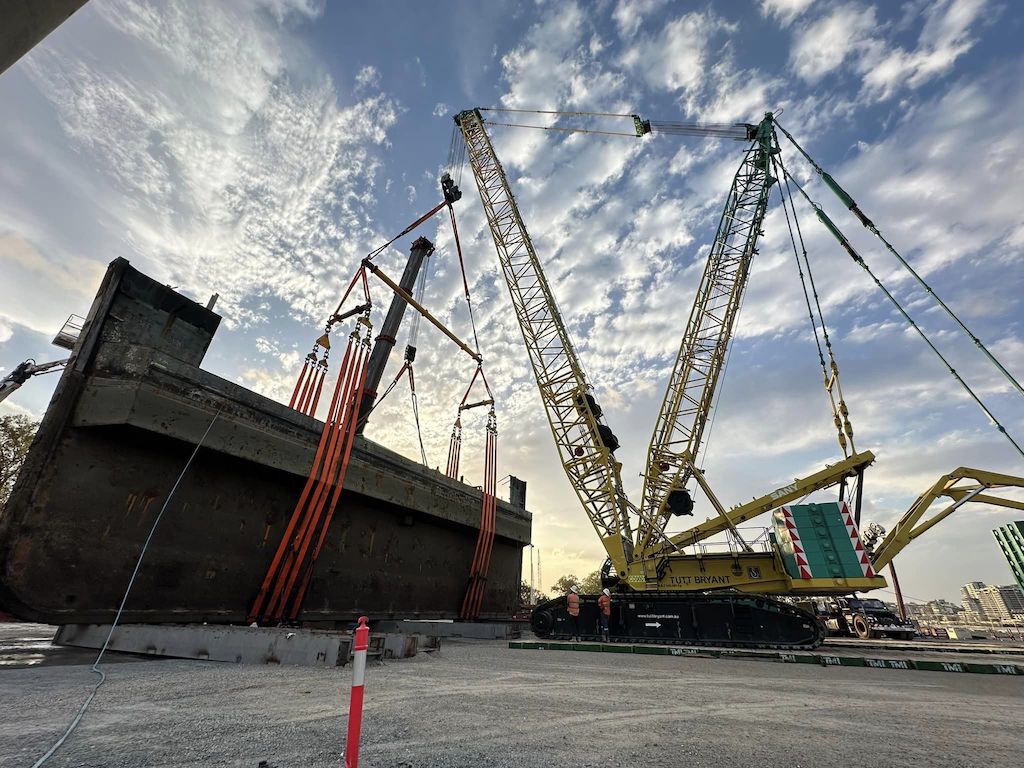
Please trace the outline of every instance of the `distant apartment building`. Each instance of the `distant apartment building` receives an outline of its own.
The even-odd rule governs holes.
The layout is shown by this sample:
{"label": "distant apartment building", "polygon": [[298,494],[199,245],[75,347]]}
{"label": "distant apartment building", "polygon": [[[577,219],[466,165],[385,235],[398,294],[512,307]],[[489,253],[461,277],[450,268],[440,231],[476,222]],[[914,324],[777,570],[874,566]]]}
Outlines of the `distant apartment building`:
{"label": "distant apartment building", "polygon": [[937,599],[923,604],[919,603],[907,603],[907,609],[908,615],[921,621],[933,623],[941,623],[962,620],[963,612],[960,606],[943,599]]}
{"label": "distant apartment building", "polygon": [[1024,620],[1024,591],[1017,585],[998,586],[985,584],[981,582],[970,582],[961,588],[962,603],[966,620],[986,623],[1016,621]]}
{"label": "distant apartment building", "polygon": [[1024,521],[1016,521],[992,531],[1020,589],[1024,590]]}
{"label": "distant apartment building", "polygon": [[980,594],[981,590],[987,586],[982,582],[971,582],[961,587],[961,604],[963,608],[964,616],[965,621],[972,623],[982,623],[988,621],[981,603]]}

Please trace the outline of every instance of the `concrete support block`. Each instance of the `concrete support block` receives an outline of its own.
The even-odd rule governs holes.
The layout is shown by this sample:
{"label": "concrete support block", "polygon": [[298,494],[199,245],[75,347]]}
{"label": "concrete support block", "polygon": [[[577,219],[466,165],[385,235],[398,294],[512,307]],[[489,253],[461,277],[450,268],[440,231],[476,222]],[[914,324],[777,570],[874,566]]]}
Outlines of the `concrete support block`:
{"label": "concrete support block", "polygon": [[521,631],[518,624],[510,622],[464,622],[417,620],[387,620],[373,623],[374,632],[389,633],[416,634],[440,637],[493,640],[498,639],[505,640],[519,637]]}
{"label": "concrete support block", "polygon": [[[157,656],[250,664],[272,664],[331,667],[345,666],[351,655],[353,641],[351,634],[321,630],[208,625],[123,625],[116,628],[108,646],[110,650]],[[375,635],[371,637],[372,655],[385,658],[404,658],[415,656],[421,646],[431,650],[439,648],[438,638],[398,634]],[[53,642],[58,645],[100,649],[109,631],[109,625],[90,624],[61,626]]]}

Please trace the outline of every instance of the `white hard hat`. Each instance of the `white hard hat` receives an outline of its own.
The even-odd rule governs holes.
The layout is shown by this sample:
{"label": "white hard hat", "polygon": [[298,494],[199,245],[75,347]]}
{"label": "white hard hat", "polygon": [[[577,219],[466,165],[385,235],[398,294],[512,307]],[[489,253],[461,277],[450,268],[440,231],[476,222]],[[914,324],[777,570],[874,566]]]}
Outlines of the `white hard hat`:
{"label": "white hard hat", "polygon": [[606,588],[603,590],[603,594],[609,596],[610,596],[610,592],[608,588]]}
{"label": "white hard hat", "polygon": [[578,587],[575,585],[570,586],[570,591],[574,593],[578,593],[579,591]]}

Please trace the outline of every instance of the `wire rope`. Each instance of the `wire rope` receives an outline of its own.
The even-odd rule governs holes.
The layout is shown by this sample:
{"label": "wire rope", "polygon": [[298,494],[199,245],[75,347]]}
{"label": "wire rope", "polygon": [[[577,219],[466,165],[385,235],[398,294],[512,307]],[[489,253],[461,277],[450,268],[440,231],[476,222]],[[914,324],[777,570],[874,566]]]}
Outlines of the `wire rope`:
{"label": "wire rope", "polygon": [[593,129],[575,128],[556,126],[548,126],[498,122],[488,120],[485,125],[492,126],[519,128],[525,128],[566,133],[575,133],[600,135],[621,136],[637,138],[636,132],[631,132],[609,131]]}
{"label": "wire rope", "polygon": [[464,289],[464,294],[466,302],[474,340],[474,350],[479,355],[480,351],[477,328],[471,300],[471,296],[467,278],[464,260],[453,207],[449,204],[449,210],[456,247]]}
{"label": "wire rope", "polygon": [[633,114],[621,113],[591,112],[563,111],[555,110],[520,109],[510,108],[487,108],[481,107],[479,111],[486,112],[517,113],[540,114],[566,116],[592,116],[603,117],[632,118]]}
{"label": "wire rope", "polygon": [[411,367],[410,370],[410,393],[414,418],[421,455],[422,462],[424,466],[429,466],[426,454],[423,440],[418,407],[418,399],[413,382]]}
{"label": "wire rope", "polygon": [[795,187],[814,209],[819,219],[833,234],[855,262],[862,268],[907,322],[940,360],[950,373],[989,419],[999,432],[1007,439],[1020,455],[1024,458],[1024,450],[947,359],[918,324],[912,318],[906,310],[875,274],[842,233],[827,216],[818,204],[814,202],[800,184],[785,171],[787,177],[791,179]]}
{"label": "wire rope", "polygon": [[137,576],[146,553],[159,524],[173,496],[221,413],[218,409],[194,449],[170,491],[155,519],[141,550],[112,624],[97,656],[90,668],[91,672],[98,674],[100,678],[75,716],[64,733],[39,759],[34,762],[32,768],[40,768],[54,755],[76,729],[95,697],[100,687],[105,683],[106,674],[98,667],[108,648],[114,632],[120,621],[128,598]]}
{"label": "wire rope", "polygon": [[860,211],[856,204],[821,167],[809,155],[786,129],[777,123],[775,124],[804,157],[840,200],[854,213],[864,226],[876,236],[903,267],[935,301],[983,353],[1017,391],[1020,395],[1024,396],[1024,387],[1003,365],[988,348],[966,325],[959,317],[938,295],[913,267],[881,233],[871,220]]}
{"label": "wire rope", "polygon": [[[813,275],[793,199],[780,153],[771,160],[777,177],[785,181],[779,185],[779,192],[796,263],[810,323],[813,331],[825,388],[833,413],[833,421],[844,456],[849,457],[855,450],[853,439],[853,430],[848,417],[848,409],[843,398],[838,369]],[[819,323],[827,349],[832,372],[831,378],[825,359],[818,330]],[[813,310],[808,289],[809,281],[817,313]],[[797,244],[797,234],[799,238],[799,250]],[[834,385],[836,392],[831,391]]]}

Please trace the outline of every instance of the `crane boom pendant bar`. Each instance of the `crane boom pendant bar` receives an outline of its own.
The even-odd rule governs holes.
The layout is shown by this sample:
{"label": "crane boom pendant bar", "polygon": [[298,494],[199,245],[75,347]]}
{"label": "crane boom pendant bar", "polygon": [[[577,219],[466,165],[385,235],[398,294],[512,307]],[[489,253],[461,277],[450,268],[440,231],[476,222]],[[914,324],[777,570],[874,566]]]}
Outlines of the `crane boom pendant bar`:
{"label": "crane boom pendant bar", "polygon": [[854,262],[864,270],[883,294],[909,325],[940,360],[952,376],[983,412],[990,422],[1004,437],[1023,458],[1024,449],[1010,433],[980,397],[955,368],[887,287],[882,282],[849,241],[819,205],[813,201],[799,183],[787,172],[786,176],[814,210],[818,219],[838,241]]}
{"label": "crane boom pendant bar", "polygon": [[600,411],[590,394],[588,384],[504,172],[488,136],[479,110],[466,110],[454,118],[463,135],[485,213],[553,436],[565,471],[584,508],[617,567],[621,567],[632,558],[631,530],[628,509],[621,491],[620,470],[612,451],[617,445],[608,427],[598,422]]}

